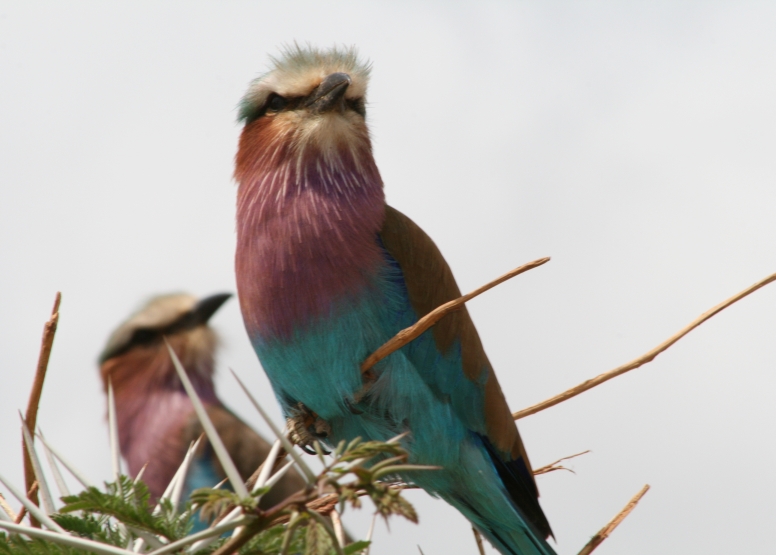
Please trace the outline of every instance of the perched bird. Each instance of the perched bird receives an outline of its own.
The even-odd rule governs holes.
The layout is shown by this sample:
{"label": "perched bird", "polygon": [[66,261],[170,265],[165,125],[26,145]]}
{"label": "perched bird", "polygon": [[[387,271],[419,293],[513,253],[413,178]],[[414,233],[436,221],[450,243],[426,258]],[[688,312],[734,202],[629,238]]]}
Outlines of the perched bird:
{"label": "perched bird", "polygon": [[433,242],[414,222],[385,203],[382,180],[373,156],[366,121],[365,97],[370,68],[359,60],[354,49],[321,50],[296,46],[287,48],[269,71],[252,83],[241,104],[240,117],[244,124],[236,157],[235,177],[238,183],[236,273],[240,304],[248,334],[287,417],[313,437],[333,443],[358,437],[383,441],[409,430],[405,443],[412,463],[442,466],[442,470],[415,472],[409,479],[457,508],[501,553],[521,555],[554,553],[545,540],[552,532],[540,506],[531,466],[509,409],[467,310],[449,315],[422,336],[377,364],[363,377],[359,365],[388,339],[443,303],[461,295],[449,267]]}
{"label": "perched bird", "polygon": [[[134,477],[147,464],[143,477],[154,499],[161,496],[181,463],[190,444],[202,434],[203,429],[176,372],[163,338],[167,339],[180,359],[218,432],[242,477],[247,480],[268,454],[271,445],[225,407],[217,397],[213,381],[214,357],[218,342],[216,334],[208,325],[209,319],[232,294],[218,294],[199,300],[188,294],[171,294],[154,297],[113,332],[99,358],[101,376],[106,392],[109,378],[114,390],[121,453],[127,462],[130,475]],[[226,476],[209,442],[203,440],[190,467],[184,487],[184,500],[194,489],[214,486]],[[292,468],[262,500],[262,507],[270,507],[304,487],[305,481]]]}

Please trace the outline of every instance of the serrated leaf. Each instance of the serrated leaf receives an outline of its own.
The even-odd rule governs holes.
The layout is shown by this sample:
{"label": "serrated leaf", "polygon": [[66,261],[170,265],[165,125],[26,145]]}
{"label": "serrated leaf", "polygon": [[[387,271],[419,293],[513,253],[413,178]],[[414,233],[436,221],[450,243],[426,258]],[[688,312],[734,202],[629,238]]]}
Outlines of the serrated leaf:
{"label": "serrated leaf", "polygon": [[70,514],[56,514],[51,517],[63,528],[68,531],[76,534],[80,537],[97,541],[119,547],[123,547],[126,543],[126,539],[120,532],[116,526],[111,525],[107,517],[97,517],[88,514],[78,516]]}
{"label": "serrated leaf", "polygon": [[327,555],[332,546],[331,539],[329,535],[322,525],[313,520],[309,520],[307,525],[301,528],[306,529],[305,540],[305,555]]}
{"label": "serrated leaf", "polygon": [[121,476],[118,482],[109,482],[105,484],[105,493],[94,487],[90,487],[78,494],[64,497],[65,506],[60,509],[60,513],[65,514],[80,511],[95,515],[111,516],[125,524],[168,539],[172,541],[186,535],[190,526],[188,512],[176,513],[168,499],[161,502],[162,511],[157,515],[152,514],[149,500],[150,496],[147,486],[140,481],[136,482],[125,476]]}
{"label": "serrated leaf", "polygon": [[242,500],[237,494],[229,490],[208,488],[200,488],[191,493],[191,502],[198,507],[203,520],[210,520],[220,515],[226,510],[236,506],[249,510],[255,509],[258,504],[257,498],[253,496]]}

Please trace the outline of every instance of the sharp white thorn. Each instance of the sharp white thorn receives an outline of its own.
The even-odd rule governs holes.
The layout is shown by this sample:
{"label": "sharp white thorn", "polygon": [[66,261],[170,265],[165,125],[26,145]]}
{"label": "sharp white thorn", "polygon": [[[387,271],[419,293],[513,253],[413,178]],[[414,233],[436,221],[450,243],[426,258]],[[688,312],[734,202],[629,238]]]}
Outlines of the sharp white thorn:
{"label": "sharp white thorn", "polygon": [[94,485],[66,459],[55,449],[39,434],[37,435],[42,442],[51,452],[65,467],[81,484],[83,487],[88,488]]}
{"label": "sharp white thorn", "polygon": [[275,435],[282,443],[284,448],[292,459],[296,462],[302,472],[308,483],[312,483],[316,481],[316,476],[309,467],[302,459],[297,451],[293,447],[286,437],[269,417],[234,371],[230,369],[233,375],[254,406],[265,421],[269,426]]}
{"label": "sharp white thorn", "polygon": [[246,498],[250,495],[236,467],[217,432],[187,374],[170,344],[164,339],[177,373],[192,403],[196,413],[206,433],[211,445],[229,480],[235,493],[242,498]]}
{"label": "sharp white thorn", "polygon": [[54,502],[45,476],[34,446],[33,439],[25,420],[20,413],[24,442],[32,464],[34,473],[37,481],[41,500],[46,514],[50,514],[56,512]]}
{"label": "sharp white thorn", "polygon": [[[61,497],[69,496],[70,492],[56,462],[54,455],[46,444],[42,441],[42,445],[50,468]],[[38,428],[38,435],[43,441],[43,436],[42,431]]]}

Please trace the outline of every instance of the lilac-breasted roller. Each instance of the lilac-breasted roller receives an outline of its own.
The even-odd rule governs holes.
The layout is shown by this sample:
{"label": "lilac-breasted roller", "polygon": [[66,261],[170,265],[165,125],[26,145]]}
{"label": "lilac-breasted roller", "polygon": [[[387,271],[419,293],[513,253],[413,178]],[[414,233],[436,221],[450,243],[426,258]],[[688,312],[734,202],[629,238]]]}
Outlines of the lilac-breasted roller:
{"label": "lilac-breasted roller", "polygon": [[433,241],[411,220],[385,203],[382,181],[373,157],[366,121],[365,99],[369,70],[352,49],[319,50],[295,46],[286,50],[269,72],[254,81],[242,102],[240,116],[244,124],[237,155],[235,177],[238,182],[236,274],[240,304],[248,334],[287,418],[308,424],[307,433],[333,444],[358,437],[384,441],[405,431],[411,432],[404,441],[411,463],[442,466],[442,470],[416,472],[406,478],[456,507],[501,553],[519,555],[554,553],[545,540],[552,532],[540,505],[531,466],[503,394],[466,308],[446,317],[419,338],[378,363],[364,379],[359,365],[388,339],[440,305],[461,295],[450,269]]}
{"label": "lilac-breasted roller", "polygon": [[[143,477],[154,499],[160,497],[182,462],[189,445],[202,434],[203,429],[175,370],[163,338],[167,339],[179,358],[242,477],[246,480],[265,459],[271,445],[225,407],[216,395],[213,377],[218,339],[208,323],[209,319],[232,294],[218,294],[199,300],[188,294],[172,294],[153,297],[112,333],[99,359],[101,376],[106,390],[109,378],[114,389],[120,449],[133,478],[147,464]],[[226,476],[209,442],[203,441],[193,459],[184,485],[183,500],[196,488],[213,487]],[[292,469],[261,501],[264,508],[270,507],[304,487],[305,481]]]}

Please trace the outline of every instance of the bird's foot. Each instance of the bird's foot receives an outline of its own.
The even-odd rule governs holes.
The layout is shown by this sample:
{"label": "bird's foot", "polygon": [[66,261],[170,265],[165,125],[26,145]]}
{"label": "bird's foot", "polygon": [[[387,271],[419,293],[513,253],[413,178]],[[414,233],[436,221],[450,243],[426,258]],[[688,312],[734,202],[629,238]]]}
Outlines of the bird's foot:
{"label": "bird's foot", "polygon": [[[293,414],[286,420],[290,430],[289,439],[307,453],[313,455],[317,454],[315,450],[310,447],[315,441],[324,440],[331,434],[331,428],[329,424],[300,402],[294,410]],[[330,454],[325,449],[323,454]]]}

